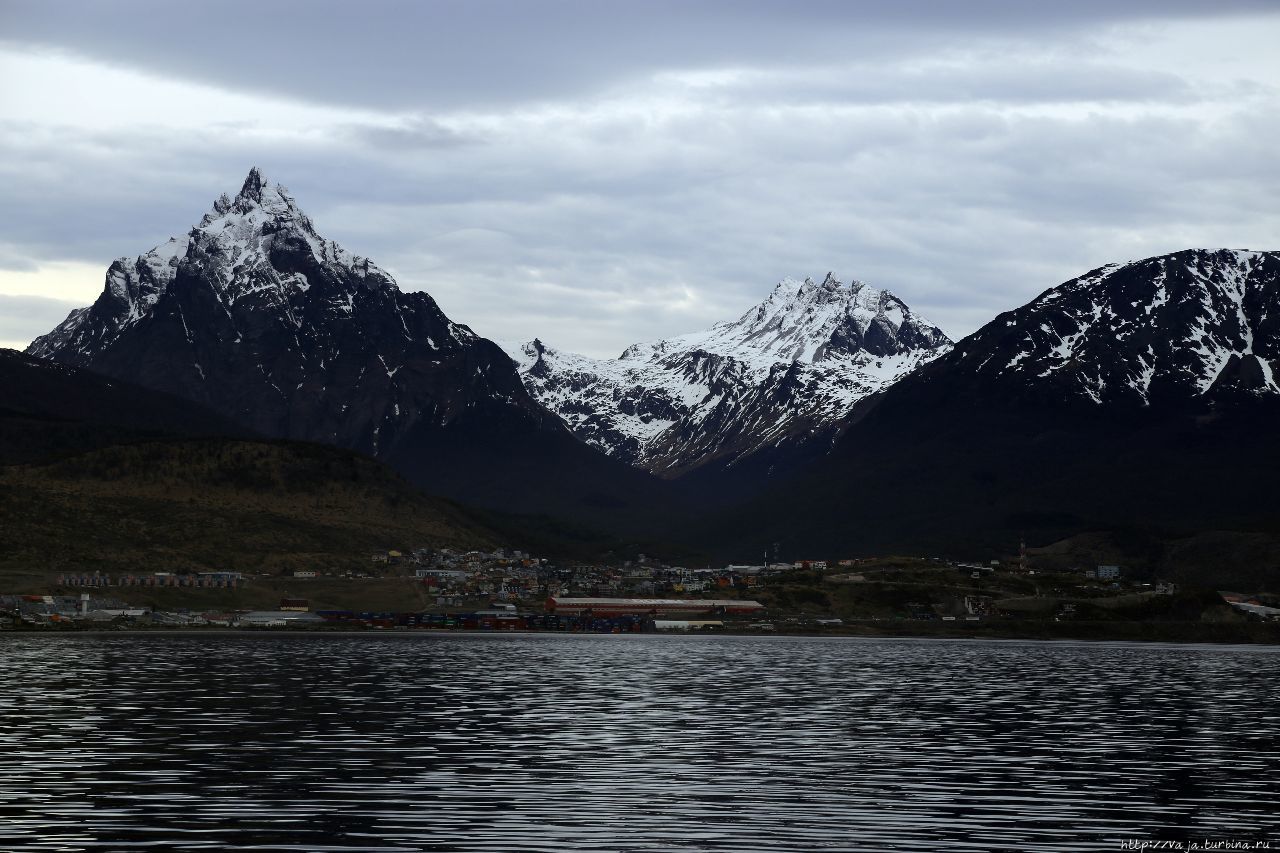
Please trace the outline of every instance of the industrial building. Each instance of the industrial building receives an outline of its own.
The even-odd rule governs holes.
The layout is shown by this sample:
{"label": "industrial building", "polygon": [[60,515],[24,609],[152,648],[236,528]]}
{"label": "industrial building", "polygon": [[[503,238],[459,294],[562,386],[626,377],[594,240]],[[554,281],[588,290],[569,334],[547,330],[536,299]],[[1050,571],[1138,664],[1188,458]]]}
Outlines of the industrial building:
{"label": "industrial building", "polygon": [[751,615],[761,611],[765,608],[758,602],[751,600],[723,599],[663,599],[562,597],[552,596],[547,599],[546,608],[548,613],[575,615],[588,614],[596,616],[650,615],[654,617],[667,616],[722,614]]}

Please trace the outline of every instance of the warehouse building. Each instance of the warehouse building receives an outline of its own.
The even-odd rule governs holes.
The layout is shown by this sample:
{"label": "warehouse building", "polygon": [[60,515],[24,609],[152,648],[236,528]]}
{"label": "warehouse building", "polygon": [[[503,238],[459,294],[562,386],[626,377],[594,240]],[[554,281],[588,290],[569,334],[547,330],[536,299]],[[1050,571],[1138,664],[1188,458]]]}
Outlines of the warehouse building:
{"label": "warehouse building", "polygon": [[756,601],[731,599],[658,599],[636,598],[589,598],[553,596],[547,599],[546,612],[564,615],[588,614],[599,617],[633,615],[646,615],[654,617],[691,616],[715,614],[750,615],[759,613],[765,607]]}

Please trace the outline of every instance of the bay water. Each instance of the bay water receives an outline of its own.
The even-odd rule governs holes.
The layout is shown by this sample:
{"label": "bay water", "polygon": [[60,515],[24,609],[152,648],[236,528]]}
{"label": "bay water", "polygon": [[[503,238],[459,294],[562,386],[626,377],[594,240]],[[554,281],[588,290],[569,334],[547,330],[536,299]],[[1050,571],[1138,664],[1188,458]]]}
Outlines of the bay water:
{"label": "bay water", "polygon": [[0,635],[0,850],[632,851],[1117,850],[1142,841],[1269,841],[1280,850],[1280,654],[1276,647],[769,637],[399,634],[208,634]]}

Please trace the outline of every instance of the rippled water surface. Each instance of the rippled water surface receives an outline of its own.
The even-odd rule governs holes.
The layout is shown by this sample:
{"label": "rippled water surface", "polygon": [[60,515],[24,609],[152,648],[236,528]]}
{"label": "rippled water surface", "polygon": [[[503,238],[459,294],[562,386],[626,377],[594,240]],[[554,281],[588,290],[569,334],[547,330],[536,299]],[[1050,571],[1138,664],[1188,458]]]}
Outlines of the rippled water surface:
{"label": "rippled water surface", "polygon": [[1118,850],[1125,839],[1268,839],[1280,850],[1280,654],[1275,649],[942,641],[611,636],[313,635],[220,635],[171,636],[0,636],[0,850],[769,850]]}

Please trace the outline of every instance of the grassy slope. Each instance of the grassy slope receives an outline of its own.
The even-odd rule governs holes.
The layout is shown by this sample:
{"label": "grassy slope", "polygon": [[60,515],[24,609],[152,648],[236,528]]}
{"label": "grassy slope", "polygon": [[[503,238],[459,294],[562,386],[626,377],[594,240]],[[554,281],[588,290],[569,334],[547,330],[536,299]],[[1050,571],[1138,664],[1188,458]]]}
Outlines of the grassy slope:
{"label": "grassy slope", "polygon": [[280,571],[303,567],[324,570],[369,569],[373,550],[430,546],[472,547],[495,544],[498,535],[451,503],[426,497],[382,465],[349,452],[317,445],[225,439],[175,439],[103,448],[45,464],[0,466],[0,589],[44,588],[52,576],[65,571]]}
{"label": "grassy slope", "polygon": [[[780,630],[821,631],[826,633],[879,636],[942,636],[1208,642],[1280,642],[1280,624],[1259,622],[1231,609],[1212,589],[1190,587],[1170,596],[1130,589],[1115,593],[1097,591],[1083,576],[1051,573],[1027,576],[1003,570],[975,581],[965,572],[912,558],[884,558],[830,573],[792,571],[750,591],[748,596],[761,602]],[[1000,613],[974,622],[964,621],[963,598],[974,594],[991,600]],[[922,611],[954,615],[957,622],[911,618]],[[835,617],[845,620],[842,626],[816,626],[809,620]],[[1074,605],[1074,615],[1055,622],[1055,615],[1064,604]]]}

